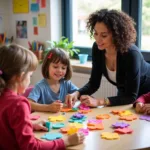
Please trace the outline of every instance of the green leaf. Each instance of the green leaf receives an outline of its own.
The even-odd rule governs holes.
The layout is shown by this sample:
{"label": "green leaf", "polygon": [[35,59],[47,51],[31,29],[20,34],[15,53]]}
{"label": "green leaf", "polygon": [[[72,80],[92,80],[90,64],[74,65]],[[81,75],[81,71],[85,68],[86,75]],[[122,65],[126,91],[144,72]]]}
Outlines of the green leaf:
{"label": "green leaf", "polygon": [[49,41],[51,40],[45,41],[49,44],[51,45],[47,48],[47,51],[51,50],[53,48],[61,48],[65,50],[67,52],[68,52],[71,57],[75,54],[73,53],[79,54],[77,53],[81,51],[79,49],[75,49],[73,48],[74,46],[73,47],[74,41],[69,42],[69,39],[63,36],[62,36],[59,41],[55,42],[57,41]]}

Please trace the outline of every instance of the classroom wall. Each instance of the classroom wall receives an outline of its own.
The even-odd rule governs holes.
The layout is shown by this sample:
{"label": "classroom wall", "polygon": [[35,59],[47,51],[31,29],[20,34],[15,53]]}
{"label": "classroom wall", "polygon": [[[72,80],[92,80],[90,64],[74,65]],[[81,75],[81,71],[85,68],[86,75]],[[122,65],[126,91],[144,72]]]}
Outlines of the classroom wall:
{"label": "classroom wall", "polygon": [[11,32],[10,27],[10,5],[9,4],[10,0],[0,0],[0,33],[4,33],[2,32],[6,31],[8,36],[10,36],[10,30]]}
{"label": "classroom wall", "polygon": [[[10,36],[14,36],[14,38],[15,42],[28,48],[28,41],[38,40],[39,41],[44,42],[47,40],[54,40],[58,41],[61,36],[62,31],[61,22],[61,0],[46,0],[46,8],[40,8],[39,12],[31,12],[30,9],[30,5],[32,1],[33,0],[29,0],[29,13],[19,13],[17,14],[13,13],[13,0],[0,0],[0,11],[3,17],[4,17],[4,21],[3,26],[1,30],[3,30]],[[36,16],[40,13],[46,13],[47,20],[46,21],[46,27],[38,27],[38,35],[34,35],[33,32],[32,16],[33,17],[38,17]],[[28,38],[26,39],[20,38],[16,38],[16,21],[27,21],[27,30]]]}

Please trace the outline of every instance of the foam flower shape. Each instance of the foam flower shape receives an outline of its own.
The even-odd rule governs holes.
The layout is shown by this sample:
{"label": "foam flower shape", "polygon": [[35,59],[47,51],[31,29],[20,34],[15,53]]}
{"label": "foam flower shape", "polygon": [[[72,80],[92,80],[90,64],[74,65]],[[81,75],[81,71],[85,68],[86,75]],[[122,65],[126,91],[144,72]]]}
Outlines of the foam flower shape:
{"label": "foam flower shape", "polygon": [[53,140],[57,139],[62,138],[62,134],[60,133],[48,133],[44,135],[40,138],[48,140]]}
{"label": "foam flower shape", "polygon": [[90,108],[91,107],[84,105],[86,104],[81,104],[79,107],[80,110],[89,110]]}
{"label": "foam flower shape", "polygon": [[97,114],[96,119],[109,119],[110,117],[110,115],[108,114],[101,114],[99,115],[98,116]]}
{"label": "foam flower shape", "polygon": [[119,113],[119,116],[128,116],[134,114],[130,111],[128,110],[124,110],[126,111]]}
{"label": "foam flower shape", "polygon": [[82,123],[86,120],[84,118],[82,119],[74,119],[70,118],[69,121],[69,122],[74,123]]}
{"label": "foam flower shape", "polygon": [[119,137],[118,133],[113,133],[107,132],[103,132],[101,135],[101,136],[103,139],[112,140],[119,139]]}
{"label": "foam flower shape", "polygon": [[68,135],[71,135],[78,132],[79,128],[73,126],[69,128],[67,132]]}
{"label": "foam flower shape", "polygon": [[129,128],[125,128],[121,129],[123,128],[117,128],[119,129],[115,129],[114,132],[121,133],[122,134],[126,134],[134,132],[133,131],[133,130]]}
{"label": "foam flower shape", "polygon": [[111,112],[115,115],[116,114],[117,115],[124,112],[123,110],[112,110]]}
{"label": "foam flower shape", "polygon": [[97,124],[91,124],[86,127],[90,130],[103,130],[104,128],[103,124],[101,123]]}
{"label": "foam flower shape", "polygon": [[129,124],[122,122],[116,122],[116,123],[111,125],[115,128],[124,128],[129,126]]}
{"label": "foam flower shape", "polygon": [[61,112],[69,112],[73,109],[69,108],[63,107],[61,110]]}
{"label": "foam flower shape", "polygon": [[143,115],[142,117],[141,115],[139,119],[143,120],[150,121],[150,116],[146,115]]}
{"label": "foam flower shape", "polygon": [[70,128],[71,127],[64,127],[66,128],[62,128],[61,127],[60,132],[65,133],[67,133]]}
{"label": "foam flower shape", "polygon": [[65,126],[65,124],[63,123],[55,123],[57,124],[53,124],[52,127],[54,129],[59,129]]}
{"label": "foam flower shape", "polygon": [[79,129],[83,127],[83,124],[77,123],[70,123],[69,126],[78,128]]}
{"label": "foam flower shape", "polygon": [[81,119],[85,116],[84,115],[80,113],[77,113],[73,115],[73,118]]}
{"label": "foam flower shape", "polygon": [[102,120],[93,119],[89,119],[87,124],[89,125],[98,124],[102,123]]}
{"label": "foam flower shape", "polygon": [[78,108],[72,108],[72,110],[70,111],[74,112],[78,111]]}
{"label": "foam flower shape", "polygon": [[91,109],[87,110],[78,110],[79,113],[85,114],[92,111]]}
{"label": "foam flower shape", "polygon": [[86,137],[89,133],[89,130],[87,129],[82,128],[78,130],[80,131],[78,132],[82,132]]}
{"label": "foam flower shape", "polygon": [[135,115],[132,115],[128,116],[123,116],[119,118],[121,120],[132,121],[137,119],[137,116]]}
{"label": "foam flower shape", "polygon": [[64,121],[65,119],[65,117],[61,115],[57,116],[50,116],[49,115],[48,120],[52,122],[59,121]]}

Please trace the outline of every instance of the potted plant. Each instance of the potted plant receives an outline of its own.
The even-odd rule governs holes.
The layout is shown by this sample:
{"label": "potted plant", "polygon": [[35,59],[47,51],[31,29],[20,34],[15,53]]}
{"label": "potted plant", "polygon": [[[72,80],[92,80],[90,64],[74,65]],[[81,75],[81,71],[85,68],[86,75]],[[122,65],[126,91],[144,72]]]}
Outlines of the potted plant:
{"label": "potted plant", "polygon": [[59,41],[58,42],[56,41],[51,41],[49,40],[45,42],[48,43],[48,47],[45,51],[46,54],[50,49],[55,48],[61,48],[65,50],[65,51],[69,53],[70,57],[73,57],[75,53],[77,54],[81,51],[79,49],[75,49],[73,45],[75,43],[73,41],[69,42],[69,39],[65,37],[61,37]]}

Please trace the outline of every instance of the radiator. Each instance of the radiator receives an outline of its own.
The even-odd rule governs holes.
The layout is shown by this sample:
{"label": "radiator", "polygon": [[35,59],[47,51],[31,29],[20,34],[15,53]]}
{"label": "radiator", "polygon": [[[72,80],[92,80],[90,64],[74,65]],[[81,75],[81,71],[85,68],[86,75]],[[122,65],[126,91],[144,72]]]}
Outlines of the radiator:
{"label": "radiator", "polygon": [[[105,77],[102,77],[101,85],[97,92],[93,94],[94,97],[101,98],[111,96],[115,96],[117,92],[117,91],[116,87],[109,83]],[[72,79],[71,79],[74,84],[80,88],[81,87],[86,84],[89,80],[90,74],[86,74],[73,72],[73,74]]]}

